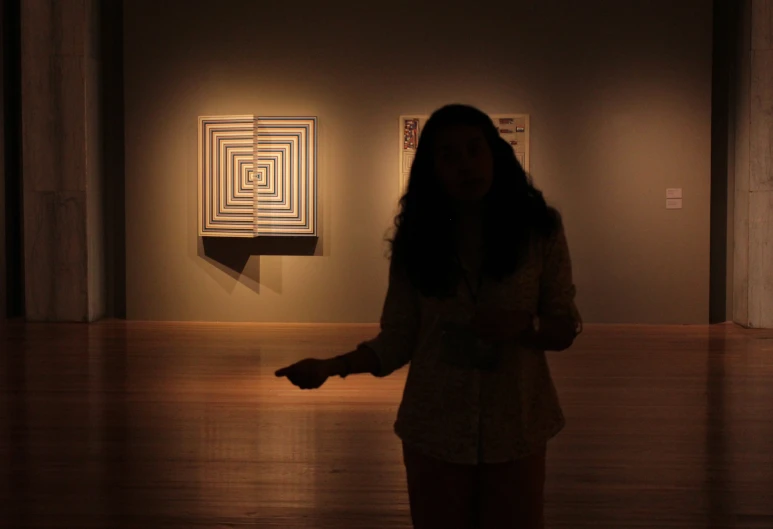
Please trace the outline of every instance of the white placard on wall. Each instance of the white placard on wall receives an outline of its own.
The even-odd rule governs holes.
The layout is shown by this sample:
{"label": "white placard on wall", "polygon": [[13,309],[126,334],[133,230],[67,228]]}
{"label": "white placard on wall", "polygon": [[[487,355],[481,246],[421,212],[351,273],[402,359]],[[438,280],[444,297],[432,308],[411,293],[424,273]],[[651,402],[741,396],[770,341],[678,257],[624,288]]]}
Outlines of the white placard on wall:
{"label": "white placard on wall", "polygon": [[[423,127],[430,115],[416,114],[414,115],[401,115],[399,121],[399,191],[400,197],[404,193],[410,176],[410,171]],[[499,131],[501,137],[507,141],[512,146],[519,161],[526,172],[530,173],[530,120],[528,114],[492,114],[490,117]]]}

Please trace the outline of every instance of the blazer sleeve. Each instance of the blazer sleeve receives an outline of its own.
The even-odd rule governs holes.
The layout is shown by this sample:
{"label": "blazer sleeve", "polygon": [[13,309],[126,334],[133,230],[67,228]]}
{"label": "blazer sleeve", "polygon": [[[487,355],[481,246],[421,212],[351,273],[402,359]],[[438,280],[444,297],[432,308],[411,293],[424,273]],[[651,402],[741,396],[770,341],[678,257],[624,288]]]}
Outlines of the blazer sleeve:
{"label": "blazer sleeve", "polygon": [[578,335],[582,330],[582,318],[575,303],[576,289],[573,279],[572,266],[568,244],[563,224],[559,222],[559,227],[555,232],[546,242],[544,253],[543,268],[540,280],[539,314],[547,316],[571,317],[575,324],[575,331]]}
{"label": "blazer sleeve", "polygon": [[404,272],[393,261],[390,265],[389,283],[380,321],[380,333],[374,338],[359,345],[372,350],[378,357],[380,364],[379,369],[373,374],[378,377],[385,377],[409,363],[417,343],[421,318],[418,293],[413,286]]}

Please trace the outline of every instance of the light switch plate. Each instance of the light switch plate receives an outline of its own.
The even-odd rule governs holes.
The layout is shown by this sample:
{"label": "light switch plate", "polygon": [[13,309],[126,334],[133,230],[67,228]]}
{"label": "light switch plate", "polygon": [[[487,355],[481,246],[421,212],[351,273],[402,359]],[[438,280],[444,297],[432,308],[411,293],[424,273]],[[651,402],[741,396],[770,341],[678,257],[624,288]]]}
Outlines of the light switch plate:
{"label": "light switch plate", "polygon": [[666,209],[682,209],[682,199],[680,198],[667,198],[666,201]]}
{"label": "light switch plate", "polygon": [[669,188],[667,189],[666,190],[666,198],[669,199],[679,199],[683,198],[682,193],[682,189],[680,188]]}

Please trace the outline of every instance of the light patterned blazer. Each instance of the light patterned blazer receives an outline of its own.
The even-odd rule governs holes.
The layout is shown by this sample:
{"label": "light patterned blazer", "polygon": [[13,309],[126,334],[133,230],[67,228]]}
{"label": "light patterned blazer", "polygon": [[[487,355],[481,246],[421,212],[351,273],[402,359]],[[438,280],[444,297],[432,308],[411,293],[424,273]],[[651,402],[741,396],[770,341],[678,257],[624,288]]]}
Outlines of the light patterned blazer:
{"label": "light patterned blazer", "polygon": [[[467,464],[504,462],[527,456],[540,449],[565,426],[565,421],[544,351],[526,348],[514,342],[500,345],[501,360],[494,371],[484,371],[456,367],[440,360],[442,327],[446,323],[468,323],[474,313],[474,303],[471,292],[461,283],[455,296],[444,299],[424,297],[417,292],[405,276],[391,267],[389,285],[382,313],[380,333],[373,339],[362,344],[375,352],[380,360],[380,368],[374,375],[383,377],[410,363],[406,384],[394,427],[395,433],[406,443],[428,455],[448,462]],[[477,304],[524,310],[540,315],[572,316],[578,333],[582,331],[582,320],[576,306],[570,254],[563,225],[549,238],[536,238],[530,247],[527,260],[515,273],[501,281],[485,280],[478,294]]]}

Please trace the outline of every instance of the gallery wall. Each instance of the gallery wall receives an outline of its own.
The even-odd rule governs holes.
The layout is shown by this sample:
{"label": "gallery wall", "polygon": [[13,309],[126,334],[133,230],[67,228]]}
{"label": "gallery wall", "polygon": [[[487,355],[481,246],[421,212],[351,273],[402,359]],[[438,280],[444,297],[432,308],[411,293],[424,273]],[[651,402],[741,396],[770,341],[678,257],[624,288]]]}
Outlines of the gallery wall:
{"label": "gallery wall", "polygon": [[[133,0],[124,7],[125,150],[126,166],[126,311],[128,319],[306,322],[376,322],[386,288],[387,261],[385,239],[398,201],[398,115],[428,113],[447,102],[469,102],[491,113],[522,112],[531,114],[531,169],[536,183],[564,215],[573,258],[579,305],[587,322],[707,323],[709,306],[709,266],[712,32],[711,2],[658,0],[620,2],[616,0],[477,2],[432,3],[381,1],[262,3],[246,0],[165,2]],[[211,114],[316,115],[319,120],[319,240],[316,248],[282,242],[253,246],[240,241],[205,245],[197,237],[197,116]],[[683,188],[683,209],[666,210],[666,188]],[[274,255],[291,251],[313,255]]]}

